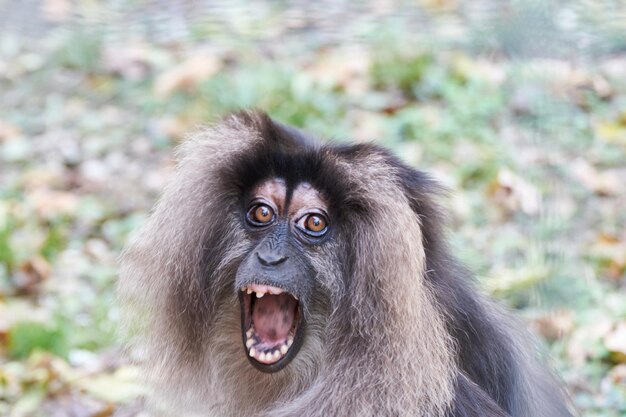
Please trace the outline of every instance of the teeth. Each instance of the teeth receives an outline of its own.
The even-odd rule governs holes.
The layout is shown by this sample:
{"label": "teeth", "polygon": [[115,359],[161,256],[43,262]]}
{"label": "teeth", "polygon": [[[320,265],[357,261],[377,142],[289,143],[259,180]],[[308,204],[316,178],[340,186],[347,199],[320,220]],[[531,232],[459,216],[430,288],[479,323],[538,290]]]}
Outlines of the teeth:
{"label": "teeth", "polygon": [[291,347],[291,346],[293,343],[293,337],[291,336],[290,335],[287,342],[287,346],[290,347]]}
{"label": "teeth", "polygon": [[266,354],[267,353],[263,352],[259,355],[258,359],[261,361],[265,361],[266,359]]}
{"label": "teeth", "polygon": [[273,353],[273,360],[277,360],[281,357],[281,353],[277,350],[276,349]]}
{"label": "teeth", "polygon": [[251,348],[254,345],[255,341],[251,338],[249,338],[246,342],[246,346],[247,348]]}
{"label": "teeth", "polygon": [[256,355],[256,351],[253,347],[251,350],[250,348],[249,355],[251,357],[255,357]]}
{"label": "teeth", "polygon": [[289,348],[287,345],[283,344],[280,348],[280,351],[283,355],[286,354]]}
{"label": "teeth", "polygon": [[254,332],[253,328],[251,327],[246,333],[247,338],[253,337],[252,336]]}
{"label": "teeth", "polygon": [[[256,286],[251,287],[245,286],[241,288],[241,292],[245,292],[249,295],[253,293],[256,293],[257,298],[261,298],[264,294],[277,295],[281,294],[286,291],[280,288],[271,287],[267,286],[262,286],[258,289],[254,289]],[[296,300],[298,300],[297,296],[293,295]]]}

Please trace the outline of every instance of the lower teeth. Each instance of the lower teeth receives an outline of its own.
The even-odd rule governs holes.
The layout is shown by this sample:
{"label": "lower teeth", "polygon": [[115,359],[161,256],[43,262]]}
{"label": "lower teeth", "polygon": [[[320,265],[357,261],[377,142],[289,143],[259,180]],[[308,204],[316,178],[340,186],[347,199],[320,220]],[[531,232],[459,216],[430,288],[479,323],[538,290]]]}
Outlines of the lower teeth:
{"label": "lower teeth", "polygon": [[278,349],[267,351],[262,352],[258,352],[253,346],[258,343],[254,336],[254,329],[252,325],[246,333],[247,339],[246,346],[249,350],[249,356],[253,357],[261,361],[277,361],[286,354],[293,343],[293,336],[290,335],[287,339]]}

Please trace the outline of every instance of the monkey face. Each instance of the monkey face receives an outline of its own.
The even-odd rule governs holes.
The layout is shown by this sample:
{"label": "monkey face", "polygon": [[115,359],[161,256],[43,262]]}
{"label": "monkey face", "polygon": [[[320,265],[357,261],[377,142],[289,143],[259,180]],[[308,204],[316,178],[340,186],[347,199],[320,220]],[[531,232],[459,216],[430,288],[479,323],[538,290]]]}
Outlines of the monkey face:
{"label": "monkey face", "polygon": [[324,243],[328,239],[331,229],[327,206],[322,195],[309,184],[305,182],[288,186],[283,179],[273,178],[261,182],[247,193],[242,212],[242,222],[252,241],[252,249],[245,258],[237,271],[236,280],[241,308],[241,321],[243,342],[250,362],[258,369],[264,372],[275,372],[285,367],[297,354],[303,343],[305,323],[303,308],[310,299],[314,286],[315,271],[305,253]]}

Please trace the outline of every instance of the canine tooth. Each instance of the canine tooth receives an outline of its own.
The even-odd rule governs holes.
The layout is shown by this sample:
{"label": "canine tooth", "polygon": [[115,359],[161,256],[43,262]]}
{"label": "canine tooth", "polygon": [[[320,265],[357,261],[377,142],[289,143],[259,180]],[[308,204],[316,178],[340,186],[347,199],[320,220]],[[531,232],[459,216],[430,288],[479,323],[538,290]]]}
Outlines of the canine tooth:
{"label": "canine tooth", "polygon": [[283,355],[286,354],[289,348],[287,345],[283,344],[280,348],[280,351]]}
{"label": "canine tooth", "polygon": [[259,298],[263,297],[265,294],[265,293],[258,291],[256,293],[256,297]]}
{"label": "canine tooth", "polygon": [[249,356],[254,357],[256,356],[256,350],[253,348],[252,347],[249,351]]}
{"label": "canine tooth", "polygon": [[293,343],[293,337],[290,336],[288,339],[287,344],[288,348],[289,346],[290,348]]}
{"label": "canine tooth", "polygon": [[251,338],[249,338],[246,342],[246,347],[250,348],[254,345],[255,341]]}

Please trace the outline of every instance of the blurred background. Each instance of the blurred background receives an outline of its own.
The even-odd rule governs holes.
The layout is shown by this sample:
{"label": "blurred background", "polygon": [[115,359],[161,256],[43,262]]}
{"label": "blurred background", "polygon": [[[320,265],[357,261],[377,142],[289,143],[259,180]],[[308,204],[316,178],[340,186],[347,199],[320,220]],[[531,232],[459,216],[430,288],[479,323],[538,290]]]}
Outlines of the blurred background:
{"label": "blurred background", "polygon": [[537,335],[563,378],[583,416],[626,417],[626,3],[620,0],[540,1],[383,0],[343,1],[196,1],[0,0],[0,416],[100,417],[137,415],[144,388],[137,381],[137,371],[123,359],[116,334],[118,310],[114,302],[116,259],[130,232],[142,223],[173,169],[173,149],[191,131],[234,109],[256,107],[281,120],[335,141],[374,141],[390,148],[412,165],[429,172],[450,188],[451,236],[457,255],[475,271],[481,288],[520,315]]}

